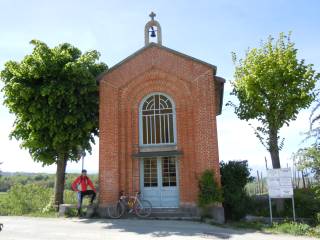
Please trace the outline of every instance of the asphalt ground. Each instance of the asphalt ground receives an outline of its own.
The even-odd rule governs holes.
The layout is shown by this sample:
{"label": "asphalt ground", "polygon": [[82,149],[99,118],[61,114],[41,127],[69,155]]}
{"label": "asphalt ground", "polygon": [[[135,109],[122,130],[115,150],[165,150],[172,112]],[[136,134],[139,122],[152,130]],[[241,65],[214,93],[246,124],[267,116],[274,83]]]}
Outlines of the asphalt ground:
{"label": "asphalt ground", "polygon": [[299,237],[284,235],[267,234],[252,230],[242,230],[218,227],[203,223],[188,221],[147,220],[133,219],[121,219],[117,220],[99,219],[58,218],[11,217],[8,217],[0,216],[0,223],[4,224],[3,230],[0,233],[0,240],[85,240],[112,240],[117,239],[124,240],[167,239],[173,240],[180,239],[188,240],[221,239],[236,239],[255,240],[259,239],[266,240],[285,240],[308,239],[314,239],[307,237]]}

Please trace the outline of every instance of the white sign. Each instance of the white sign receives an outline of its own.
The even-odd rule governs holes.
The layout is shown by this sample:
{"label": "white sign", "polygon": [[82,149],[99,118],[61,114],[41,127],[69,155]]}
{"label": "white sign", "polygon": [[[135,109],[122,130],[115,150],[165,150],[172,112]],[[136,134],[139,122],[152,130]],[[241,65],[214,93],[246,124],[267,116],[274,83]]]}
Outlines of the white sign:
{"label": "white sign", "polygon": [[267,181],[269,196],[271,198],[291,198],[293,195],[293,189],[291,175],[291,169],[289,168],[284,168],[280,169],[271,169],[267,170]]}

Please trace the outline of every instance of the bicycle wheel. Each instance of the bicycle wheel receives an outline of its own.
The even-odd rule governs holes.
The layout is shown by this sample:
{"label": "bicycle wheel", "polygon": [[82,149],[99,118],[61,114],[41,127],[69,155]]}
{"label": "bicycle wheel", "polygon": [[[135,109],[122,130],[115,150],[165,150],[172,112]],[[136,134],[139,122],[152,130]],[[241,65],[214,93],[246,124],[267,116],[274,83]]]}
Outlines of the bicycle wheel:
{"label": "bicycle wheel", "polygon": [[124,213],[125,208],[123,204],[119,200],[116,204],[112,205],[107,208],[108,212],[108,216],[111,218],[116,219],[121,217]]}
{"label": "bicycle wheel", "polygon": [[142,217],[148,217],[150,216],[152,211],[152,207],[151,203],[147,200],[138,200],[136,203],[135,208],[135,212],[137,216]]}

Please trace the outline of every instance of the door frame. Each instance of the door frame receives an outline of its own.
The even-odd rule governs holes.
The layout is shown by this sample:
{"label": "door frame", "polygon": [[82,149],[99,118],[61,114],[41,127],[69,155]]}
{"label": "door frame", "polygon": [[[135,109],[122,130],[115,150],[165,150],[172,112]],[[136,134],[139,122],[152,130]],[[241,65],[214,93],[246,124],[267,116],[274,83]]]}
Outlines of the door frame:
{"label": "door frame", "polygon": [[[166,208],[179,208],[180,202],[180,191],[179,182],[180,184],[179,177],[180,179],[179,170],[179,164],[178,157],[173,157],[175,158],[176,170],[176,186],[174,187],[163,187],[162,176],[162,158],[164,157],[156,156],[154,157],[147,157],[150,158],[155,158],[157,161],[157,163],[158,187],[153,187],[155,188],[159,191],[160,191],[160,204],[162,200],[162,196],[161,193],[162,189],[176,188],[177,194],[178,192],[177,202],[177,206],[168,207],[164,207]],[[144,164],[144,158],[140,158],[140,165],[139,163],[140,168],[139,173],[140,171],[139,179],[140,177],[140,190],[143,194],[144,184],[144,167],[143,162]],[[163,208],[162,206],[153,207],[156,208]],[[150,191],[152,188],[152,187],[150,187]]]}

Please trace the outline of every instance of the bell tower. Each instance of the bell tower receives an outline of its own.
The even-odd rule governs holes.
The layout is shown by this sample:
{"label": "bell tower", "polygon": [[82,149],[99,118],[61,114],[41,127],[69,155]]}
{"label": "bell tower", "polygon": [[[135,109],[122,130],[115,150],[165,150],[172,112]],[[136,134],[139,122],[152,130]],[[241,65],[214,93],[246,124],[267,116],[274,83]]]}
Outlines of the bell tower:
{"label": "bell tower", "polygon": [[160,45],[162,45],[162,38],[161,27],[158,21],[154,20],[154,19],[156,15],[154,12],[151,12],[149,16],[150,16],[151,20],[145,25],[145,46],[147,46],[150,42],[150,37],[157,37],[157,43]]}

